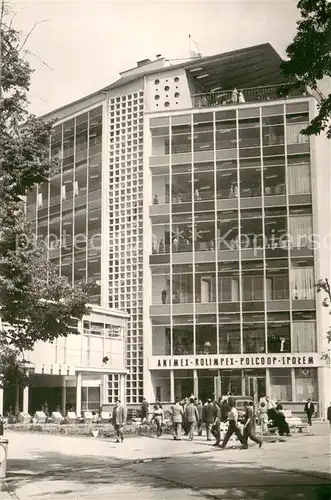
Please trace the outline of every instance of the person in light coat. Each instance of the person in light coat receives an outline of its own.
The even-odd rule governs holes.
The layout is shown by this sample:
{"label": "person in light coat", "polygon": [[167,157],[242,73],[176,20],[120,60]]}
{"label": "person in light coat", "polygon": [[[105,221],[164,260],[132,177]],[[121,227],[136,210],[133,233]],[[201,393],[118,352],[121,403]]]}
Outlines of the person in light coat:
{"label": "person in light coat", "polygon": [[185,412],[185,416],[188,427],[189,439],[193,441],[194,435],[194,430],[198,421],[199,421],[199,415],[198,410],[195,404],[194,403],[194,397],[191,397],[189,403],[186,407]]}
{"label": "person in light coat", "polygon": [[112,423],[114,427],[116,434],[116,438],[117,436],[116,442],[123,442],[124,438],[123,428],[125,421],[125,411],[119,400],[116,400],[116,405],[112,414]]}
{"label": "person in light coat", "polygon": [[173,436],[174,440],[181,440],[181,434],[183,419],[183,409],[180,403],[179,399],[176,399],[176,403],[171,407],[172,416],[173,432]]}

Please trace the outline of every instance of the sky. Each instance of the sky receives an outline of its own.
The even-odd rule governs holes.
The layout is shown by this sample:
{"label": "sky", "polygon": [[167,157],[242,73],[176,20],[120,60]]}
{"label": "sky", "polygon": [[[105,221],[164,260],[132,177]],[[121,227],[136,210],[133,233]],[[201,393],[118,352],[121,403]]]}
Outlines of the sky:
{"label": "sky", "polygon": [[296,6],[298,0],[220,0],[206,1],[192,0],[188,1],[160,0],[103,1],[91,0],[52,1],[42,0],[18,1],[11,0],[11,9],[16,12],[14,24],[25,36],[38,23],[29,37],[25,47],[30,53],[28,57],[35,71],[33,75],[30,96],[30,110],[39,115],[71,102],[108,85],[119,77],[119,72],[135,66],[137,61],[147,58],[154,59],[158,53],[169,59],[187,58],[189,53],[188,34],[196,42],[203,55],[207,56],[261,43],[270,42],[281,56],[285,58],[285,49],[295,35],[299,12]]}

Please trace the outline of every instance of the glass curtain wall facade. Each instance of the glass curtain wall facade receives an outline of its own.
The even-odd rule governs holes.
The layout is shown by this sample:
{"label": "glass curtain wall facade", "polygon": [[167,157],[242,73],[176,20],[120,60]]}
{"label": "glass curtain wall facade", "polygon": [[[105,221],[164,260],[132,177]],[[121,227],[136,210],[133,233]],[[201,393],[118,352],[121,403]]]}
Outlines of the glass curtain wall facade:
{"label": "glass curtain wall facade", "polygon": [[29,194],[27,198],[27,218],[35,223],[36,235],[44,241],[47,248],[48,258],[55,264],[59,266],[60,274],[67,277],[73,285],[82,281],[94,281],[95,287],[90,294],[90,303],[100,305],[101,293],[100,289],[101,269],[101,180],[102,158],[102,107],[100,106],[81,114],[54,127],[51,138],[50,155],[59,158],[59,167],[57,173],[51,178],[50,182],[35,187]]}
{"label": "glass curtain wall facade", "polygon": [[[310,143],[300,132],[308,123],[308,101],[292,103],[230,109],[154,118],[150,118],[151,148],[150,168],[152,184],[150,215],[152,228],[151,256],[152,306],[158,306],[152,314],[152,356],[178,355],[317,352],[314,288],[314,275]],[[271,395],[291,401],[294,397],[302,399],[307,387],[314,387],[313,397],[317,398],[317,369],[311,369],[304,375],[293,369],[278,369],[270,371]],[[250,385],[249,373],[235,370],[221,373],[223,388],[241,393],[243,377]],[[200,392],[206,392],[207,370],[198,370]],[[265,391],[265,369],[254,375],[261,380],[259,392]],[[159,375],[155,374],[154,386],[162,387]],[[180,390],[175,378],[175,392]],[[179,371],[175,371],[175,377],[180,377]]]}

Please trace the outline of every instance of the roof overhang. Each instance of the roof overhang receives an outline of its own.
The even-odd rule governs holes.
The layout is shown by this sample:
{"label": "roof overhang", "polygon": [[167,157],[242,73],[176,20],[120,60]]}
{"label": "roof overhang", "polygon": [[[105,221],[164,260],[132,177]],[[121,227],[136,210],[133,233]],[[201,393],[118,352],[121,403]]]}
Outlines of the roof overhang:
{"label": "roof overhang", "polygon": [[286,81],[285,77],[281,74],[280,66],[282,59],[272,46],[268,43],[229,52],[205,58],[196,59],[185,64],[185,68],[188,75],[197,80],[207,93],[216,90],[227,90],[235,88],[247,88],[281,84]]}

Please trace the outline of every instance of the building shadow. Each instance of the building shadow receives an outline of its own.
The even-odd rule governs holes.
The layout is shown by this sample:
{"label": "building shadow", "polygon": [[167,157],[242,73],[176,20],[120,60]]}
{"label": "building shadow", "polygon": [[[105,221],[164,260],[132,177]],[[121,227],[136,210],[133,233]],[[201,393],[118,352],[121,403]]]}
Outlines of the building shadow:
{"label": "building shadow", "polygon": [[115,497],[118,487],[130,487],[139,492],[139,496],[144,497],[144,491],[155,491],[155,498],[165,489],[174,491],[174,496],[180,497],[180,492],[190,491],[206,497],[223,500],[282,500],[288,497],[292,500],[329,500],[331,496],[331,481],[322,475],[298,471],[292,471],[253,465],[246,463],[218,463],[213,457],[194,455],[178,456],[166,459],[145,460],[133,461],[114,458],[89,456],[80,457],[48,452],[27,460],[16,459],[9,460],[7,480],[0,489],[12,493],[16,492],[25,487],[36,488],[36,493],[46,488],[47,492],[36,494],[35,498],[44,498],[51,493],[54,498],[73,493],[83,487],[85,491],[92,491],[96,498],[99,491],[103,491],[107,488],[113,489]]}

